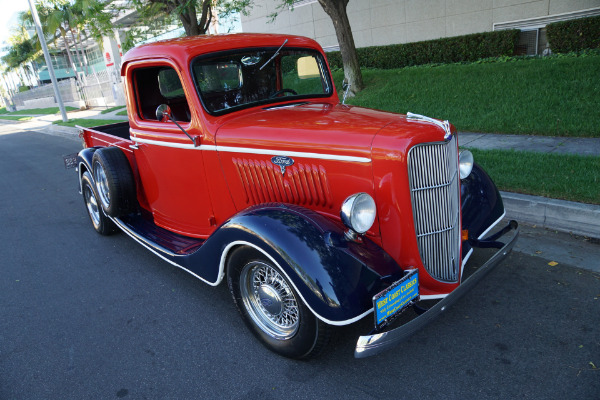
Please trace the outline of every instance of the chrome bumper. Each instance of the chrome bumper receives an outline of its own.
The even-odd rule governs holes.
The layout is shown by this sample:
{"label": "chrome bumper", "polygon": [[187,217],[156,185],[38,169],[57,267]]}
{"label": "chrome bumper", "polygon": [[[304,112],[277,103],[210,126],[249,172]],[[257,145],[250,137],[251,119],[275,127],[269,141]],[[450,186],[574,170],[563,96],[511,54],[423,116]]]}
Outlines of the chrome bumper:
{"label": "chrome bumper", "polygon": [[[452,292],[423,314],[417,317],[411,321],[395,329],[380,333],[370,335],[360,336],[355,349],[355,358],[363,358],[375,355],[398,344],[412,335],[437,317],[460,298],[464,294],[471,289],[490,271],[505,258],[512,249],[519,234],[519,228],[516,221],[510,221],[509,225],[501,231],[504,234],[511,230],[515,230],[513,237],[505,244],[483,265],[466,280]],[[499,236],[496,234],[490,240],[494,240]]]}

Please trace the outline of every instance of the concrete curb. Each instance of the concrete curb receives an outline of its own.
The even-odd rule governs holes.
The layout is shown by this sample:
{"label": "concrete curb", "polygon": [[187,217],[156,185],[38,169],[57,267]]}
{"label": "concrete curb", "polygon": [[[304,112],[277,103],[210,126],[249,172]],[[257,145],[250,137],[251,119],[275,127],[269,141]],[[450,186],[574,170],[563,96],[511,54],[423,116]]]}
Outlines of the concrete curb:
{"label": "concrete curb", "polygon": [[54,133],[67,134],[77,136],[79,135],[79,129],[74,127],[63,126],[54,124],[52,124],[47,128],[46,128],[50,133]]}
{"label": "concrete curb", "polygon": [[600,206],[575,202],[553,199],[543,197],[527,195],[509,192],[501,192],[507,216],[518,221],[536,225],[542,227],[594,238],[600,238]]}

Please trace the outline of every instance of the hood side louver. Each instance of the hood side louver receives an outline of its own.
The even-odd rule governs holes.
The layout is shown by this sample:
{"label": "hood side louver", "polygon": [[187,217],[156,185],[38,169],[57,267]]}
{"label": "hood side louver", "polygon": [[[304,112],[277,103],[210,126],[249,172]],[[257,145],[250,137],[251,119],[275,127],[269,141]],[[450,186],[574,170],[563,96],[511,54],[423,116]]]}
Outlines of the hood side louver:
{"label": "hood side louver", "polygon": [[250,205],[272,202],[278,202],[309,206],[333,207],[333,200],[325,169],[322,165],[297,163],[285,169],[286,173],[282,174],[279,166],[273,164],[269,161],[233,158],[233,162],[236,168],[246,196],[246,203]]}

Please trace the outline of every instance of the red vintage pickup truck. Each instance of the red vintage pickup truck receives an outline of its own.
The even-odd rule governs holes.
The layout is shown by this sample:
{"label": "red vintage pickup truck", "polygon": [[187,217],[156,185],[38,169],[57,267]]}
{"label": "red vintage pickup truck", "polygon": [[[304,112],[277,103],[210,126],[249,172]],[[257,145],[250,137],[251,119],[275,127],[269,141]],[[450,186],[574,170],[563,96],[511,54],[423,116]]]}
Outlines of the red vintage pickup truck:
{"label": "red vintage pickup truck", "polygon": [[[84,148],[76,159],[81,192],[94,229],[104,236],[120,230],[164,260],[212,286],[225,280],[247,326],[269,349],[291,358],[313,357],[326,347],[332,326],[348,325],[364,318],[373,318],[373,330],[358,338],[354,356],[363,358],[393,346],[436,317],[507,255],[519,234],[516,221],[503,228],[497,227],[505,212],[498,190],[468,151],[459,152],[456,129],[447,122],[415,114],[402,115],[340,104],[323,49],[314,41],[304,37],[264,34],[235,34],[175,39],[135,47],[124,56],[121,71],[125,84],[129,122],[80,130]],[[495,248],[493,255],[468,278],[464,266],[475,248]],[[509,240],[497,240],[509,232]]]}

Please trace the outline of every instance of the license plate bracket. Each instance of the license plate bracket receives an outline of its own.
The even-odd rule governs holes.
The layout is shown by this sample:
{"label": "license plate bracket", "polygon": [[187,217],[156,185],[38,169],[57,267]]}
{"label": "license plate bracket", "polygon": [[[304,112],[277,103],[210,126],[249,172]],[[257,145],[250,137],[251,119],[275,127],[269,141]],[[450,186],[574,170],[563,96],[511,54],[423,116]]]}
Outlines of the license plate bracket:
{"label": "license plate bracket", "polygon": [[65,164],[65,169],[77,168],[77,161],[78,153],[74,153],[67,155],[63,156],[64,166]]}
{"label": "license plate bracket", "polygon": [[384,290],[373,297],[375,325],[377,331],[388,324],[392,321],[406,309],[413,302],[419,299],[419,293],[418,270],[415,269],[410,271],[402,278],[394,283]]}

